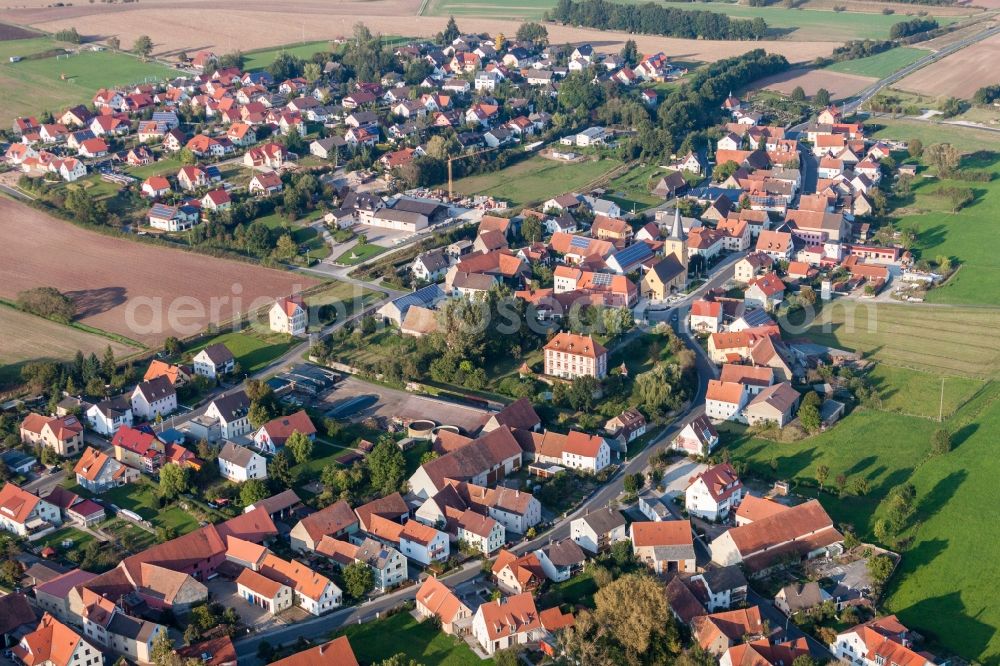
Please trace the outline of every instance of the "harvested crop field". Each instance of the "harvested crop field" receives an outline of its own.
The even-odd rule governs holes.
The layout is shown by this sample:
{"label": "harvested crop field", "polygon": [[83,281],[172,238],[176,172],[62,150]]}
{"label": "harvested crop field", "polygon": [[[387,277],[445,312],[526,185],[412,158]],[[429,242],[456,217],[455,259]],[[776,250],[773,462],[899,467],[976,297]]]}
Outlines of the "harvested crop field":
{"label": "harvested crop field", "polygon": [[104,337],[23,312],[7,306],[0,306],[0,387],[18,379],[21,366],[26,362],[44,360],[64,361],[72,359],[78,350],[87,355],[94,353],[100,356],[109,344],[118,359],[139,351],[139,349]]}
{"label": "harvested crop field", "polygon": [[200,332],[210,323],[225,324],[234,314],[265,306],[270,299],[318,284],[315,279],[244,263],[107,236],[81,228],[10,200],[0,200],[0,235],[6,240],[0,247],[0,298],[14,299],[18,292],[37,286],[53,286],[73,298],[77,304],[77,316],[82,323],[152,346],[159,346],[167,336],[185,337]]}
{"label": "harvested crop field", "polygon": [[936,96],[947,96],[968,99],[981,87],[1000,83],[1000,68],[996,67],[1000,59],[1000,35],[995,35],[987,39],[961,50],[917,71],[898,82],[895,87],[905,91]]}
{"label": "harvested crop field", "polygon": [[[45,0],[26,0],[19,8],[0,10],[0,19],[47,30],[74,27],[83,35],[110,37],[108,28],[111,24],[122,44],[131,44],[139,34],[149,34],[154,42],[154,55],[168,57],[183,51],[190,53],[206,47],[223,53],[240,48],[245,51],[296,42],[331,39],[350,35],[354,24],[361,20],[373,31],[388,35],[433,36],[444,28],[448,16],[417,16],[420,0],[384,0],[348,1],[298,0],[277,4],[260,0],[220,0],[207,9],[200,3],[171,0],[145,0],[141,3],[113,4],[77,4],[67,7],[45,7]],[[782,54],[794,62],[807,62],[830,53],[837,43],[814,41],[722,41],[677,39],[548,25],[550,40],[554,43],[590,42],[599,50],[616,52],[627,39],[634,38],[641,52],[662,51],[669,56],[689,61],[713,61],[758,48]],[[514,34],[521,20],[461,17],[460,27],[463,31]],[[205,25],[214,26],[210,32],[204,29]]]}
{"label": "harvested crop field", "polygon": [[821,88],[825,88],[830,92],[832,99],[843,99],[853,95],[874,83],[877,79],[869,77],[826,70],[800,69],[795,69],[758,81],[754,86],[788,95],[798,86],[801,86],[807,96],[812,96]]}
{"label": "harvested crop field", "polygon": [[18,26],[0,23],[0,41],[19,40],[38,36],[38,33]]}

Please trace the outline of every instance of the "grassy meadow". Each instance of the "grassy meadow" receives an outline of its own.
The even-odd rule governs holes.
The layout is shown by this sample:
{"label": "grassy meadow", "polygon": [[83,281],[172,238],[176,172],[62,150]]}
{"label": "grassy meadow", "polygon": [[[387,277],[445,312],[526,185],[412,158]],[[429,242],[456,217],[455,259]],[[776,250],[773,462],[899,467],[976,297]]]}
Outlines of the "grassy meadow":
{"label": "grassy meadow", "polygon": [[907,47],[898,47],[872,56],[835,63],[825,69],[841,73],[872,77],[882,79],[930,54],[926,49]]}
{"label": "grassy meadow", "polygon": [[578,189],[620,166],[620,161],[608,158],[594,159],[571,163],[558,161],[535,155],[498,172],[467,177],[455,181],[454,188],[457,193],[469,195],[478,194],[487,195],[506,200],[515,205],[535,205],[555,196]]}
{"label": "grassy meadow", "polygon": [[98,52],[88,51],[62,58],[43,57],[12,63],[8,60],[12,56],[26,56],[45,53],[54,49],[79,48],[47,37],[0,42],[0,100],[0,123],[8,127],[14,118],[23,115],[36,115],[46,108],[56,114],[61,108],[82,103],[89,103],[95,91],[102,87],[131,84],[162,79],[177,73],[170,68],[153,62],[145,62],[128,54],[105,51]]}

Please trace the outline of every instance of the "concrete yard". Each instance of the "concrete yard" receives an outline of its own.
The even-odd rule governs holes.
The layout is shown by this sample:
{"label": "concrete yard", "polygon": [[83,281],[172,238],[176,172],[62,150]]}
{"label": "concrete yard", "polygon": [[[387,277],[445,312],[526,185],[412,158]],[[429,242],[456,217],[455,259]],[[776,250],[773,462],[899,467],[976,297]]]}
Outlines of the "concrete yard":
{"label": "concrete yard", "polygon": [[353,377],[348,377],[333,390],[327,393],[317,405],[319,409],[333,408],[353,398],[364,396],[378,396],[378,402],[350,418],[377,416],[387,419],[395,417],[405,420],[430,419],[441,425],[455,425],[467,432],[474,432],[488,419],[490,412],[477,408],[411,394],[403,391],[365,382]]}

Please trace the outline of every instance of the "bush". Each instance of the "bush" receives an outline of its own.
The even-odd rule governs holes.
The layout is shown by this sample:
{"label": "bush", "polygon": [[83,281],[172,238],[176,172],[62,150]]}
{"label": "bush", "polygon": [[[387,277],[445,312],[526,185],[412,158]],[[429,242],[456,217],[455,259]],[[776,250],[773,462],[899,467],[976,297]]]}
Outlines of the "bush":
{"label": "bush", "polygon": [[71,299],[52,287],[39,287],[20,292],[17,298],[17,306],[23,311],[64,323],[68,323],[72,320],[75,313],[75,305]]}

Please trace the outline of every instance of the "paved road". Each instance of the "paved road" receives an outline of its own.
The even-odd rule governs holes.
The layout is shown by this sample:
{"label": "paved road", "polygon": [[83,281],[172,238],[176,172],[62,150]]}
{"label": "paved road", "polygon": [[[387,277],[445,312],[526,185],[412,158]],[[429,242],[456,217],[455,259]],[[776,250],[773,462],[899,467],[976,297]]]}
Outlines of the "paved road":
{"label": "paved road", "polygon": [[[235,643],[239,665],[255,666],[263,663],[257,656],[257,651],[261,643],[266,641],[273,646],[287,645],[296,641],[301,637],[310,640],[325,639],[333,632],[348,624],[356,624],[375,619],[388,610],[415,598],[419,586],[413,585],[354,607],[346,607],[326,615],[289,625],[279,626],[266,632],[237,639]],[[474,560],[467,563],[461,568],[442,577],[442,581],[453,587],[475,578],[481,571],[480,561]]]}
{"label": "paved road", "polygon": [[569,536],[571,522],[591,509],[614,505],[623,492],[624,477],[628,474],[641,472],[647,467],[650,456],[657,450],[668,444],[688,422],[704,413],[704,404],[708,381],[717,376],[717,369],[702,348],[686,329],[683,323],[691,302],[702,296],[709,290],[720,287],[733,277],[735,263],[741,255],[736,254],[729,257],[716,266],[710,278],[700,287],[683,300],[668,309],[648,312],[649,321],[672,322],[673,327],[696,353],[696,367],[698,378],[698,388],[688,407],[678,414],[673,424],[667,428],[635,457],[625,463],[608,483],[596,490],[573,512],[562,519],[536,538],[514,546],[511,550],[522,553],[542,547],[551,541],[559,540]]}

